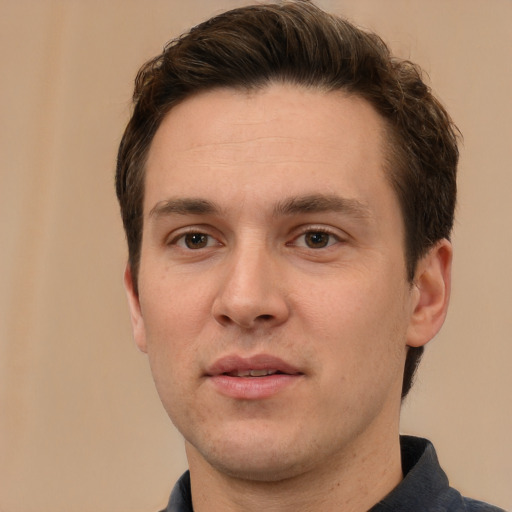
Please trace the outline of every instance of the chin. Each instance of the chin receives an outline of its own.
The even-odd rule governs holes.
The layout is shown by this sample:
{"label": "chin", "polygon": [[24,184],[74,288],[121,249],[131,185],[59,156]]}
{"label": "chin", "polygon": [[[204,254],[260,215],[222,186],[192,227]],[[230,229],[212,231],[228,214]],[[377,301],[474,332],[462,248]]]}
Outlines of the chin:
{"label": "chin", "polygon": [[273,455],[265,454],[261,459],[263,460],[249,461],[246,457],[241,460],[217,460],[209,461],[212,466],[218,471],[230,477],[242,480],[249,480],[255,482],[264,482],[268,483],[281,481],[290,479],[304,472],[304,465],[297,462],[285,461]]}
{"label": "chin", "polygon": [[233,478],[258,482],[276,482],[292,478],[308,470],[307,454],[301,453],[300,447],[289,442],[279,443],[274,438],[270,439],[263,437],[259,439],[241,440],[231,436],[228,441],[213,442],[197,447],[187,446],[187,454],[204,461],[216,471]]}

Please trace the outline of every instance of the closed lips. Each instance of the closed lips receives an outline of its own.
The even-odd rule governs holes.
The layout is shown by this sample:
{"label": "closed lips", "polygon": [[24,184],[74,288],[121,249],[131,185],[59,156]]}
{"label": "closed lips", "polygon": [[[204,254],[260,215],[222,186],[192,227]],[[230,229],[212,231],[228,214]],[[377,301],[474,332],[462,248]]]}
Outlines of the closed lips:
{"label": "closed lips", "polygon": [[277,374],[294,375],[301,375],[302,373],[296,368],[282,360],[276,357],[264,354],[261,354],[249,357],[243,357],[236,355],[232,355],[220,358],[206,370],[206,376],[215,376],[222,375],[234,377],[263,377]]}

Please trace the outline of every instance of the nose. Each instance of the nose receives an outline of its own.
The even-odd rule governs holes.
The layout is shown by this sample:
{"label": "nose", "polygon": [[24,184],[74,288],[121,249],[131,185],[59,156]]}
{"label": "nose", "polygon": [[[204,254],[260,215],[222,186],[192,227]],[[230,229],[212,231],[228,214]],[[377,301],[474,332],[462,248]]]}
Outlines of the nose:
{"label": "nose", "polygon": [[264,247],[258,247],[254,244],[245,247],[241,247],[232,253],[227,263],[218,292],[213,303],[212,312],[217,322],[224,326],[236,325],[246,330],[255,329],[261,327],[274,327],[283,323],[289,318],[289,307],[285,290],[285,283],[276,258]]}

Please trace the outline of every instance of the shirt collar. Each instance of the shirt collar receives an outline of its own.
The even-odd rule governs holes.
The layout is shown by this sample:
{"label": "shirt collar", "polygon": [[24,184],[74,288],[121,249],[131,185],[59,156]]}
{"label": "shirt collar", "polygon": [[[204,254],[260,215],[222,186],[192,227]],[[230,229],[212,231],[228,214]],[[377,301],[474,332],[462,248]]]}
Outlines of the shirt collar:
{"label": "shirt collar", "polygon": [[[448,479],[439,464],[434,447],[428,440],[410,436],[401,436],[400,441],[401,447],[402,467],[404,475],[404,479],[392,492],[367,512],[409,512],[413,510],[465,510],[463,499],[457,491],[449,487]],[[190,483],[190,475],[188,471],[183,474],[174,487],[167,507],[163,512],[193,512]]]}

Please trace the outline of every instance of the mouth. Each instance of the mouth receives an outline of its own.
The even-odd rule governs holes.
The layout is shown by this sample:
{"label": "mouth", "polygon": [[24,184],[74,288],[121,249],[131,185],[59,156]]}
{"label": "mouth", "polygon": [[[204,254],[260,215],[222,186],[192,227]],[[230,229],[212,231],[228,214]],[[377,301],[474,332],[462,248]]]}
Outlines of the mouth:
{"label": "mouth", "polygon": [[265,354],[261,354],[249,357],[243,357],[236,355],[225,356],[214,362],[206,371],[206,376],[214,376],[223,375],[231,377],[240,377],[244,378],[255,377],[259,378],[276,375],[298,375],[303,374],[297,368],[279,358]]}
{"label": "mouth", "polygon": [[205,375],[216,391],[223,395],[231,398],[247,400],[256,400],[268,398],[282,392],[291,385],[298,382],[305,375],[299,369],[279,358],[264,354],[250,357],[241,357],[237,355],[232,355],[220,358],[208,368]]}
{"label": "mouth", "polygon": [[250,370],[237,370],[230,372],[222,374],[227,375],[233,377],[263,377],[276,374],[284,374],[278,370],[272,369],[266,369],[258,370],[252,369]]}

